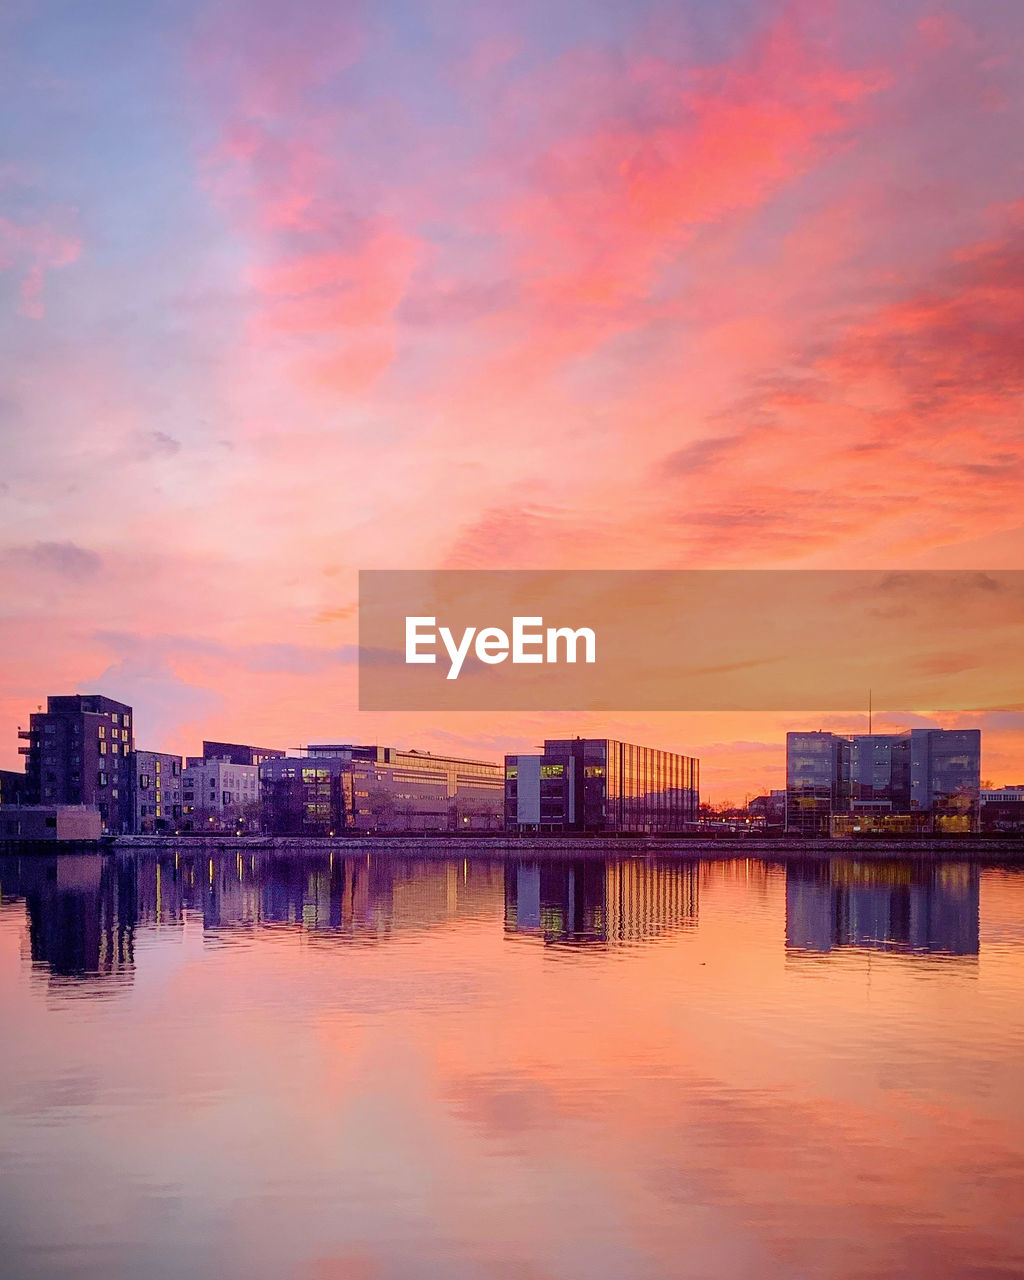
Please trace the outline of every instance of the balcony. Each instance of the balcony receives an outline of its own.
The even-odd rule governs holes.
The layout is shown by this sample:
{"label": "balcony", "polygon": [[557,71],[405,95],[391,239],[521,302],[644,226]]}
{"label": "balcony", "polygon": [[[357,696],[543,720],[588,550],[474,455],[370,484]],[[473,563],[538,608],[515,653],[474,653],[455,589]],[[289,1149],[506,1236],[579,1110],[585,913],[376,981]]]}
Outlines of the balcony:
{"label": "balcony", "polygon": [[18,733],[18,738],[20,739],[31,740],[38,736],[38,730],[24,729],[19,728]]}

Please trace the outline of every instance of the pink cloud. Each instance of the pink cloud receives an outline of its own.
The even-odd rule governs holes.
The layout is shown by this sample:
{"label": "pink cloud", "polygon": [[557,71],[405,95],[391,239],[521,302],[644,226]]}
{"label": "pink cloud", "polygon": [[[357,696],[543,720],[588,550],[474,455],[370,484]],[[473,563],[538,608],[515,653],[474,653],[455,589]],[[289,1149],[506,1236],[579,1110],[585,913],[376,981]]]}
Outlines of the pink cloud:
{"label": "pink cloud", "polygon": [[32,319],[41,319],[45,313],[43,293],[47,273],[71,264],[78,258],[82,247],[80,239],[56,230],[46,222],[22,224],[0,215],[0,272],[11,271],[19,278],[20,313]]}

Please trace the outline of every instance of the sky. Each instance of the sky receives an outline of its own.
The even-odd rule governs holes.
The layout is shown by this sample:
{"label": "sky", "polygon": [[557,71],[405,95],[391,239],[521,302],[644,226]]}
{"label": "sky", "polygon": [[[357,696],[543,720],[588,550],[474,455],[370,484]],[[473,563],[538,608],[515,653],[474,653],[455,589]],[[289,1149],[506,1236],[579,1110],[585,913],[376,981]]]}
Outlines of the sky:
{"label": "sky", "polygon": [[[359,568],[1024,568],[1024,319],[1023,14],[1018,4],[651,0],[500,4],[440,0],[42,3],[12,0],[0,20],[0,766],[17,766],[17,728],[49,693],[102,692],[134,704],[137,746],[197,754],[203,736],[292,748],[322,739],[372,741],[491,757],[573,732],[621,737],[700,755],[705,794],[734,800],[783,783],[787,728],[865,726],[862,708],[808,727],[806,715],[436,716],[358,713],[353,653]],[[984,776],[999,784],[1024,781],[1024,705],[949,711],[939,707],[876,707],[875,725],[982,725]],[[985,662],[984,634],[964,662]]]}

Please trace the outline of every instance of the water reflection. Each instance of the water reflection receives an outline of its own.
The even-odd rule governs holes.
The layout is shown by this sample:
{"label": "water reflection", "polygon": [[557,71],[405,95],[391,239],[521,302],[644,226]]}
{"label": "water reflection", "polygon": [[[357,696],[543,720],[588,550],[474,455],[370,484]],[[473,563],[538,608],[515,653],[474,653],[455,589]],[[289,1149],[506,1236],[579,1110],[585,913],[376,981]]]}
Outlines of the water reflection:
{"label": "water reflection", "polygon": [[202,854],[181,850],[159,856],[66,855],[0,859],[0,889],[6,902],[24,899],[32,960],[57,977],[132,977],[137,928],[179,927],[196,917],[209,935],[242,933],[279,925],[302,929],[321,942],[383,942],[398,931],[433,928],[463,919],[502,919],[506,935],[540,939],[546,944],[619,945],[652,941],[698,927],[701,890],[709,876],[735,878],[762,892],[773,875],[785,877],[785,945],[787,950],[822,954],[845,947],[972,957],[979,952],[979,870],[974,864],[909,861],[867,863],[849,859],[798,861],[773,870],[767,863],[708,863],[679,859],[528,859],[504,862],[486,859],[401,859],[388,856],[343,857],[330,854]]}
{"label": "water reflection", "polygon": [[907,861],[870,863],[847,859],[789,863],[786,874],[786,948],[825,954],[834,948],[855,947],[912,953],[922,952],[971,957],[979,953],[979,871],[976,865],[964,863],[924,863]]}
{"label": "water reflection", "polygon": [[30,955],[34,964],[44,965],[54,977],[104,976],[130,980],[134,965],[134,935],[138,916],[136,868],[98,854],[70,854],[59,857],[36,856],[18,859],[0,858],[0,893],[4,898],[23,898],[27,917]]}
{"label": "water reflection", "polygon": [[1024,1106],[1018,1081],[1024,1049],[1024,872],[956,864],[663,859],[484,859],[348,857],[322,853],[197,854],[184,847],[136,857],[0,859],[0,1246],[3,1279],[133,1280],[139,1276],[217,1280],[391,1280],[395,1277],[677,1280],[699,1276],[760,1280],[918,1280],[1024,1274],[1019,1192],[1024,1176]]}
{"label": "water reflection", "polygon": [[645,941],[675,930],[697,927],[700,871],[698,862],[646,862],[638,860],[580,860],[569,862],[515,862],[505,866],[505,927],[508,932],[539,935],[547,943],[623,943]]}

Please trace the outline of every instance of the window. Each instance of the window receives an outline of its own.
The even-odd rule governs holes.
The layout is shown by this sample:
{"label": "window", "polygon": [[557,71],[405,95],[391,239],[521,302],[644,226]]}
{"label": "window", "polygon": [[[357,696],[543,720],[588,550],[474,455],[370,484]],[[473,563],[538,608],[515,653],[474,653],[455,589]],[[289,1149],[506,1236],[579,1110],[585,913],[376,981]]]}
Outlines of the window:
{"label": "window", "polygon": [[142,774],[139,779],[140,789],[147,790],[150,786],[150,775],[146,774]]}
{"label": "window", "polygon": [[101,739],[105,738],[106,734],[106,726],[101,724],[98,728],[98,737]]}
{"label": "window", "polygon": [[98,787],[107,787],[107,776],[106,772],[100,771],[98,775]]}
{"label": "window", "polygon": [[102,755],[106,755],[107,745],[105,741],[99,741],[99,753]]}

